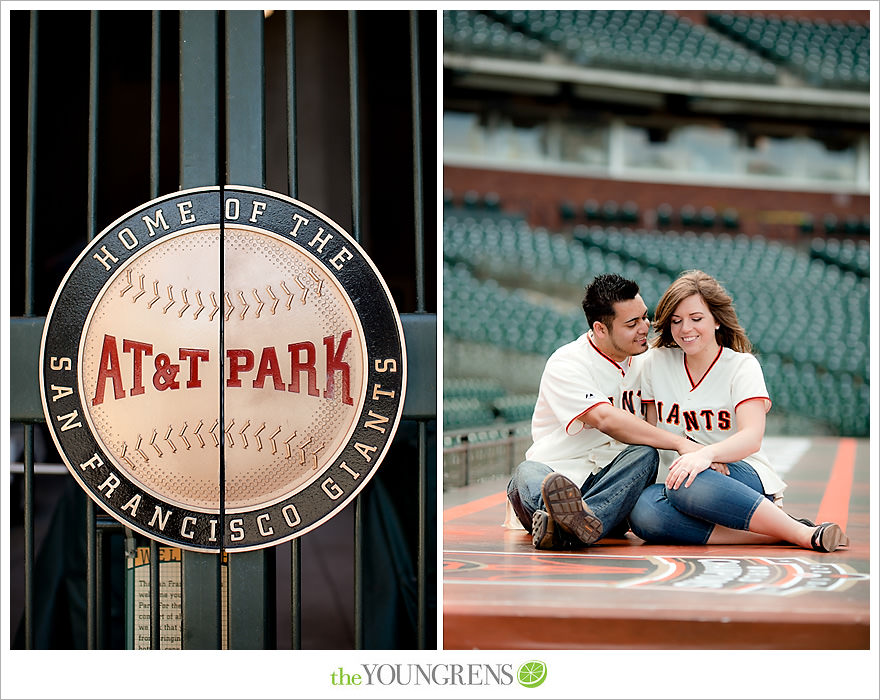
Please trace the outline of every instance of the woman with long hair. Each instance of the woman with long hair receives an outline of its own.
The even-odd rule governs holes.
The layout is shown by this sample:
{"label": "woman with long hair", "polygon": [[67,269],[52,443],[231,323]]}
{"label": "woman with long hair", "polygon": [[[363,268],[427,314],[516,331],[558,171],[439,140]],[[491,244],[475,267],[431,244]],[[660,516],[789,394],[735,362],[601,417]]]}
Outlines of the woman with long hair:
{"label": "woman with long hair", "polygon": [[771,404],[759,362],[751,353],[751,345],[738,319],[731,298],[718,281],[700,270],[684,272],[663,295],[655,310],[653,349],[646,357],[642,376],[642,402],[648,404],[647,419],[656,425],[702,444],[700,449],[677,457],[671,464],[664,483],[652,484],[642,493],[629,517],[634,534],[651,543],[686,544],[767,544],[784,542],[826,553],[848,544],[848,538],[836,523],[816,523],[789,515],[780,506],[785,485],[761,450],[766,414]]}

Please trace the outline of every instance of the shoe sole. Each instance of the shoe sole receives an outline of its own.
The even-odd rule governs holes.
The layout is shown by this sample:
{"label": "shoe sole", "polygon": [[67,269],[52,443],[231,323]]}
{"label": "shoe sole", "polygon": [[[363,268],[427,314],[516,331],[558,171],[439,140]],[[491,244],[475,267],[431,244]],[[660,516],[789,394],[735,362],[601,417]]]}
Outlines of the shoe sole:
{"label": "shoe sole", "polygon": [[545,477],[542,486],[542,494],[549,517],[564,530],[585,544],[592,544],[602,537],[602,523],[583,501],[579,488],[569,478],[554,472]]}
{"label": "shoe sole", "polygon": [[841,547],[848,547],[849,543],[849,539],[837,524],[829,524],[822,532],[820,538],[820,544],[823,550],[827,552],[832,552]]}
{"label": "shoe sole", "polygon": [[532,540],[533,546],[537,549],[555,549],[553,541],[553,523],[549,516],[545,513],[541,511],[537,511],[533,514],[532,521]]}

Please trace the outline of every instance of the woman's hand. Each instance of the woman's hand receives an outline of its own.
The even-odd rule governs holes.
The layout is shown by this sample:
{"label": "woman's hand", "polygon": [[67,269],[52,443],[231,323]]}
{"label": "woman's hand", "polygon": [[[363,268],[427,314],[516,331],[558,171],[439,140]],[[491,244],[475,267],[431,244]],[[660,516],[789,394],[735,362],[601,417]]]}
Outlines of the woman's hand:
{"label": "woman's hand", "polygon": [[666,487],[676,491],[683,483],[686,489],[692,484],[697,474],[709,468],[714,469],[724,474],[730,473],[726,464],[713,462],[710,455],[704,448],[682,455],[676,458],[671,465],[665,483]]}

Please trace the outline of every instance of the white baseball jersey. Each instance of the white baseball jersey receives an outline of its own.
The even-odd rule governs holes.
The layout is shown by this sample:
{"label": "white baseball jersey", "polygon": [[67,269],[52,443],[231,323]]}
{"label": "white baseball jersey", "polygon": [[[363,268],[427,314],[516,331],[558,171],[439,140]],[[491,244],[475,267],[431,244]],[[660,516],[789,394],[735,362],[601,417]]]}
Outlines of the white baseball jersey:
{"label": "white baseball jersey", "polygon": [[[760,399],[768,411],[771,404],[760,363],[752,354],[737,352],[729,348],[720,348],[715,360],[702,377],[693,377],[686,366],[684,352],[677,348],[655,348],[643,363],[641,376],[642,401],[655,403],[658,417],[657,425],[668,431],[685,436],[702,445],[716,444],[737,432],[736,408],[745,401]],[[776,473],[763,452],[760,450],[742,460],[754,468],[761,480],[766,494],[780,498],[786,485]],[[661,464],[668,466],[678,453],[661,449]],[[665,479],[665,473],[661,473],[658,478]]]}
{"label": "white baseball jersey", "polygon": [[594,342],[591,331],[557,350],[548,359],[541,379],[539,393],[531,424],[533,444],[526,452],[526,459],[544,463],[581,486],[588,476],[607,466],[627,445],[578,420],[579,415],[601,403],[610,403],[642,417],[640,369],[644,355],[634,356],[620,364],[600,351]]}

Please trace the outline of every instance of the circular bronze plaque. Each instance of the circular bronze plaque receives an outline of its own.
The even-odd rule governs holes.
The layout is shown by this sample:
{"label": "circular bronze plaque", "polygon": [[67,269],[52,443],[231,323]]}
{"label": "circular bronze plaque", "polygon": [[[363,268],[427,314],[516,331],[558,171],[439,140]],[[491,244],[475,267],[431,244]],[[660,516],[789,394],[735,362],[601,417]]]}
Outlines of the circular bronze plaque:
{"label": "circular bronze plaque", "polygon": [[406,381],[405,351],[399,317],[386,285],[357,243],[331,220],[306,205],[278,194],[240,185],[184,191],[145,204],[108,227],[81,254],[63,281],[46,321],[40,360],[42,398],[47,422],[68,468],[91,497],[117,519],[151,537],[179,547],[207,551],[254,549],[296,537],[330,518],[356,495],[382,461],[401,417]]}

